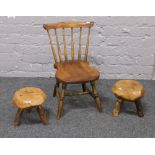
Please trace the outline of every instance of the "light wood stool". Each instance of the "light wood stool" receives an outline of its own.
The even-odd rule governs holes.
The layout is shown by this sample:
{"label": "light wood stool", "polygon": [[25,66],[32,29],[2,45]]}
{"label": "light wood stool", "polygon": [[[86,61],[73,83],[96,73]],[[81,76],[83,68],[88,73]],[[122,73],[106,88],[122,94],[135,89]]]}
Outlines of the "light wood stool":
{"label": "light wood stool", "polygon": [[29,110],[29,112],[32,108],[36,108],[39,114],[40,118],[44,125],[47,125],[48,123],[45,112],[43,106],[42,106],[47,97],[45,93],[39,88],[30,87],[26,87],[21,89],[20,89],[15,92],[15,93],[12,101],[14,105],[15,104],[18,109],[16,115],[15,119],[14,124],[15,127],[20,125],[20,123],[21,117],[24,111]]}
{"label": "light wood stool", "polygon": [[112,112],[112,116],[114,116],[114,117],[119,115],[120,109],[123,102],[124,101],[126,101],[135,102],[138,116],[141,117],[145,116],[144,115],[143,112],[143,108],[141,103],[140,100],[144,95],[144,88],[142,84],[135,80],[121,80],[117,81],[114,85],[113,84],[112,91],[117,98],[117,100],[115,106],[115,107]]}

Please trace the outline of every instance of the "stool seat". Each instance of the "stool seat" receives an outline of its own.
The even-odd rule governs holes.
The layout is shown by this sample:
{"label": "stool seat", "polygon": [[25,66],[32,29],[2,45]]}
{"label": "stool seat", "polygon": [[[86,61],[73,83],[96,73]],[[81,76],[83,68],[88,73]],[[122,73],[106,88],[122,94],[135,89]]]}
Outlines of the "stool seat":
{"label": "stool seat", "polygon": [[112,88],[112,92],[118,97],[122,99],[130,101],[134,101],[139,99],[143,97],[144,95],[144,88],[142,84],[135,80],[120,80],[118,81],[114,84]]}
{"label": "stool seat", "polygon": [[18,108],[23,109],[31,107],[33,107],[37,106],[42,105],[47,97],[45,93],[39,88],[30,87],[27,87],[20,89],[16,91],[14,96],[13,98],[13,102]]}

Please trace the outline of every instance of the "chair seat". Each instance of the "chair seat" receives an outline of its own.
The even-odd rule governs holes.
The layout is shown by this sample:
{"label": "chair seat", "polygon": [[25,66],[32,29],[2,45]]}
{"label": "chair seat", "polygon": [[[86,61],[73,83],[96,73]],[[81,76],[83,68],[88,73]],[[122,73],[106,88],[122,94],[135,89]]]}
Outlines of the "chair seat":
{"label": "chair seat", "polygon": [[118,81],[114,84],[112,88],[112,92],[118,97],[126,100],[133,101],[137,100],[143,97],[144,95],[144,88],[142,84],[135,80],[120,80]]}
{"label": "chair seat", "polygon": [[65,61],[67,62],[62,62],[58,64],[57,69],[56,75],[56,79],[64,83],[79,83],[83,82],[83,83],[97,80],[98,79],[100,74],[98,70],[92,67],[87,63],[89,62],[81,61]]}

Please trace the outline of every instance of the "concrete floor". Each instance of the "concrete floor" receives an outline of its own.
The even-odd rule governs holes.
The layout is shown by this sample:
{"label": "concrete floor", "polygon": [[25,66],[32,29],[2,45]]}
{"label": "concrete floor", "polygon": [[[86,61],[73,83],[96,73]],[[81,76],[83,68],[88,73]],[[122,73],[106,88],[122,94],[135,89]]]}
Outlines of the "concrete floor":
{"label": "concrete floor", "polygon": [[[145,96],[142,101],[145,116],[143,118],[139,118],[136,113],[136,109],[134,104],[126,102],[123,106],[121,114],[116,118],[111,117],[111,112],[115,103],[115,96],[112,94],[111,89],[112,86],[116,80],[99,80],[97,83],[98,90],[102,101],[104,104],[104,109],[103,113],[99,113],[96,108],[94,100],[88,95],[84,96],[66,97],[64,103],[64,113],[63,117],[59,120],[56,119],[57,99],[52,97],[52,93],[55,80],[52,78],[0,78],[0,137],[155,137],[155,81],[147,81],[143,80],[141,81],[145,87]],[[48,97],[44,105],[49,119],[49,124],[47,127],[42,124],[36,111],[34,110],[30,113],[24,113],[21,126],[15,129],[12,124],[16,113],[16,108],[11,102],[13,95],[16,90],[26,86],[30,86],[39,87],[44,90]],[[77,89],[82,87],[76,85],[69,87],[72,89]]]}

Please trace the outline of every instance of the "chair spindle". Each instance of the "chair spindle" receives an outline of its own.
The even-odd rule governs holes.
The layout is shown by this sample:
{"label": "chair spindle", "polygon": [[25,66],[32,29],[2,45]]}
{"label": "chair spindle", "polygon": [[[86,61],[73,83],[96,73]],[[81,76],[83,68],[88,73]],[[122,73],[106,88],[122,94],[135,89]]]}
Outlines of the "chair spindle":
{"label": "chair spindle", "polygon": [[66,62],[68,60],[67,53],[66,43],[65,34],[65,29],[63,27],[62,31],[63,30],[62,32],[63,36],[64,49],[64,54]]}
{"label": "chair spindle", "polygon": [[50,34],[49,30],[47,30],[48,35],[50,40],[50,43],[52,51],[53,56],[56,64],[58,63],[57,58],[54,47],[51,35]]}
{"label": "chair spindle", "polygon": [[55,30],[56,41],[57,45],[58,53],[60,61],[61,63],[62,61],[62,55],[60,46],[58,37],[56,28]]}
{"label": "chair spindle", "polygon": [[90,26],[88,30],[87,41],[85,51],[85,61],[87,61],[88,55],[89,42],[90,34]]}
{"label": "chair spindle", "polygon": [[82,27],[80,27],[80,34],[79,39],[79,43],[78,56],[78,60],[81,60],[81,44],[82,32]]}
{"label": "chair spindle", "polygon": [[74,41],[73,32],[73,28],[71,28],[71,51],[72,61],[74,61]]}

